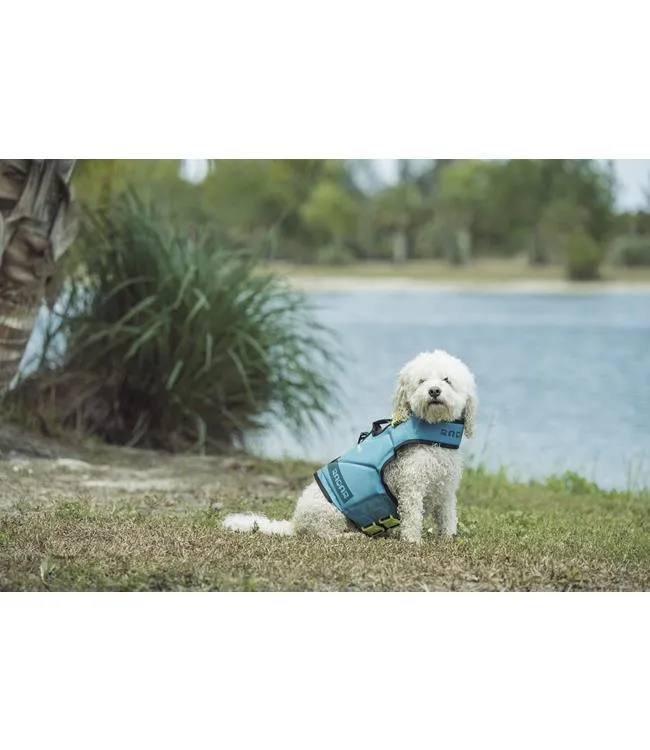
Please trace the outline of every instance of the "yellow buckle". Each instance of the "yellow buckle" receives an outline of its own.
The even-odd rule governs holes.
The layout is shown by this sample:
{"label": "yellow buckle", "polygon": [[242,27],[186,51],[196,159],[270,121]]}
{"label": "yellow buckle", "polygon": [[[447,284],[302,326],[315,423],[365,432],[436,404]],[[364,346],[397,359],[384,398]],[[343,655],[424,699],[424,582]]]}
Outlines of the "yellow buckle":
{"label": "yellow buckle", "polygon": [[370,536],[374,536],[383,533],[389,529],[400,525],[400,521],[396,518],[392,516],[388,516],[377,521],[361,528],[362,532]]}
{"label": "yellow buckle", "polygon": [[388,516],[376,522],[381,525],[387,529],[395,527],[400,525],[400,520],[392,516]]}
{"label": "yellow buckle", "polygon": [[376,523],[373,523],[361,528],[361,531],[369,536],[373,536],[385,532],[385,527],[381,526]]}

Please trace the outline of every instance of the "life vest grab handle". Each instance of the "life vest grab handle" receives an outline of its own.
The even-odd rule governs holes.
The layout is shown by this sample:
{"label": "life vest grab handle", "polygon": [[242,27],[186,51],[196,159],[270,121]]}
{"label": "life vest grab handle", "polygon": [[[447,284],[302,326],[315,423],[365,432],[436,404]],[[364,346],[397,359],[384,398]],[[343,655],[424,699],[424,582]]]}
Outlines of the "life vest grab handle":
{"label": "life vest grab handle", "polygon": [[359,435],[358,443],[360,443],[364,440],[371,435],[374,437],[381,433],[385,427],[391,423],[392,419],[383,419],[372,422],[372,430],[363,432]]}

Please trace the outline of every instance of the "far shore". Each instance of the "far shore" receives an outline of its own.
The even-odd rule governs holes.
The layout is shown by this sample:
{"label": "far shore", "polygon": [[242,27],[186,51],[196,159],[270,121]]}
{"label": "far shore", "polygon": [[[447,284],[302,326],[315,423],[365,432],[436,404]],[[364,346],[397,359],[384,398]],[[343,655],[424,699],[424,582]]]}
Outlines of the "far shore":
{"label": "far shore", "polygon": [[601,280],[586,282],[567,281],[562,265],[533,267],[516,260],[488,259],[475,262],[468,266],[456,267],[437,261],[410,261],[400,264],[371,261],[340,266],[299,265],[272,261],[265,268],[288,278],[295,288],[305,291],[375,291],[379,292],[398,291],[432,291],[445,293],[552,294],[634,293],[650,295],[650,267],[630,268],[603,266]]}
{"label": "far shore", "polygon": [[405,291],[421,292],[432,291],[442,293],[482,293],[505,294],[598,294],[606,293],[627,294],[650,294],[650,282],[609,281],[603,282],[577,283],[558,280],[503,281],[495,282],[473,281],[448,281],[420,280],[405,278],[394,278],[326,276],[289,275],[290,282],[296,289],[307,292],[312,291],[333,292],[337,291],[354,292],[374,291],[378,292]]}

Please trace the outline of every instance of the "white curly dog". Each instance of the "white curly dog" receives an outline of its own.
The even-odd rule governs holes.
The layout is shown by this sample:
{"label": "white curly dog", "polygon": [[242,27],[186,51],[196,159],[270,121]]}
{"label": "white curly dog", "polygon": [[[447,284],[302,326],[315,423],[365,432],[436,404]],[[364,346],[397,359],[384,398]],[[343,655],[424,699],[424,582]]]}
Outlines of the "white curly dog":
{"label": "white curly dog", "polygon": [[[452,537],[457,531],[457,503],[456,494],[462,474],[462,457],[460,451],[438,446],[417,444],[399,447],[395,460],[388,465],[385,474],[386,484],[398,503],[401,524],[399,528],[400,538],[413,543],[421,543],[423,518],[426,512],[434,516],[438,534]],[[406,420],[412,414],[429,423],[464,420],[464,436],[471,438],[475,432],[477,409],[477,390],[473,374],[461,360],[440,349],[420,354],[406,364],[399,373],[393,397],[393,422]],[[314,480],[306,488],[298,499],[292,520],[272,520],[261,514],[230,514],[223,522],[225,527],[234,531],[252,531],[256,529],[265,534],[298,535],[303,534],[330,538],[359,531],[324,495]]]}

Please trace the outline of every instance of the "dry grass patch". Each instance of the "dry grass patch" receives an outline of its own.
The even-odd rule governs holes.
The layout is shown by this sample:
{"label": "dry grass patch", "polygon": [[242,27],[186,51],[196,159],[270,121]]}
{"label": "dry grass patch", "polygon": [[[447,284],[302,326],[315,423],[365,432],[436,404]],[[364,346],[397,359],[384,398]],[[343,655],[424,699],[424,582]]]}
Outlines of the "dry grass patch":
{"label": "dry grass patch", "polygon": [[[161,591],[166,590],[227,591],[530,591],[647,590],[650,586],[650,497],[646,494],[606,493],[572,474],[535,484],[517,484],[480,471],[467,471],[460,497],[461,532],[456,540],[439,539],[430,533],[419,548],[391,540],[368,540],[358,535],[332,542],[228,533],[219,527],[222,516],[233,509],[260,509],[276,518],[289,518],[294,504],[290,493],[270,499],[233,498],[219,511],[188,506],[186,513],[167,512],[153,501],[100,505],[87,500],[63,499],[37,507],[20,507],[0,517],[0,590],[62,591]],[[268,473],[272,468],[297,483],[302,481],[306,465],[284,465],[265,462],[252,471]]]}

